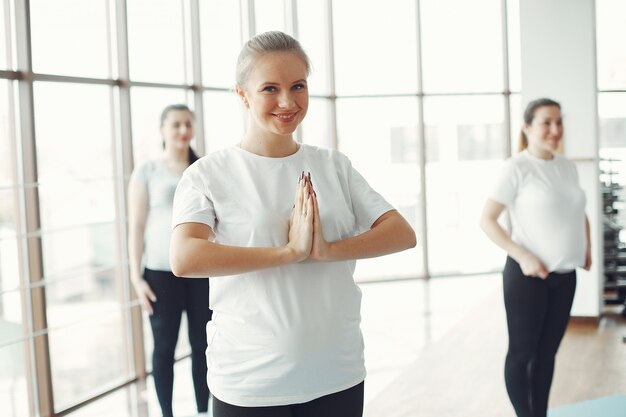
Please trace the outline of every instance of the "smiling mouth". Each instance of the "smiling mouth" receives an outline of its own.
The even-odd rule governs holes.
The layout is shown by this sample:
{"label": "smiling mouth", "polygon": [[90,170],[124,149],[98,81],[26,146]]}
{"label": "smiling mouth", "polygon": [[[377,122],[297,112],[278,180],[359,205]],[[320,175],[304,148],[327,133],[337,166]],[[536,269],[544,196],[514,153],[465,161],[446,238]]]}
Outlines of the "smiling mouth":
{"label": "smiling mouth", "polygon": [[294,120],[295,116],[296,116],[297,112],[292,112],[294,113],[273,114],[272,115],[279,120],[282,121],[288,122]]}

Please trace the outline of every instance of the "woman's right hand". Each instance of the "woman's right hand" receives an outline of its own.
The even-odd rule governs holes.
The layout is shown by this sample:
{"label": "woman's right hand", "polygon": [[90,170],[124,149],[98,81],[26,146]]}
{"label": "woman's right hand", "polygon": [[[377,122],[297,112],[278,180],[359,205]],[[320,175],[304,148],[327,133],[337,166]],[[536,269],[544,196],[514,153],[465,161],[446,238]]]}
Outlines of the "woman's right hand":
{"label": "woman's right hand", "polygon": [[529,276],[536,276],[542,279],[547,279],[549,272],[545,266],[536,256],[526,250],[525,252],[518,261],[520,265],[522,271],[524,275]]}
{"label": "woman's right hand", "polygon": [[145,309],[151,316],[154,312],[151,302],[156,302],[157,298],[149,285],[142,277],[137,279],[133,279],[132,283],[138,299],[143,309]]}
{"label": "woman's right hand", "polygon": [[313,232],[313,219],[314,213],[311,194],[312,190],[307,178],[302,174],[299,179],[296,189],[294,205],[291,216],[289,226],[288,241],[287,245],[295,254],[295,262],[299,262],[308,258],[312,248]]}

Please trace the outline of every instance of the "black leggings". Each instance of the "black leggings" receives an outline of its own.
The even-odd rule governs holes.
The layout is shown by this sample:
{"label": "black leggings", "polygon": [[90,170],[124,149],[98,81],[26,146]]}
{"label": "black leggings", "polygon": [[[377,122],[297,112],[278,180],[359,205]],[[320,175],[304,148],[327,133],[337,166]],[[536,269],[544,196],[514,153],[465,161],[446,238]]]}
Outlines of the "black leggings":
{"label": "black leggings", "polygon": [[209,284],[207,279],[178,278],[168,271],[158,271],[145,269],[144,277],[156,295],[157,301],[151,304],[155,313],[149,317],[154,339],[154,348],[152,357],[153,375],[158,400],[164,417],[169,417],[173,416],[172,405],[174,370],[174,357],[183,309],[186,311],[188,323],[188,335],[191,348],[192,375],[197,407],[198,412],[206,412],[208,408],[209,391],[206,382],[207,366],[205,352],[207,347],[206,332],[206,324],[211,319],[212,311],[208,308]]}
{"label": "black leggings", "polygon": [[213,417],[361,417],[363,412],[364,390],[364,382],[362,382],[351,388],[333,394],[327,395],[305,403],[280,406],[256,407],[244,407],[236,406],[222,402],[214,396],[212,409],[213,413]]}
{"label": "black leggings", "polygon": [[545,417],[547,413],[548,398],[554,371],[555,356],[567,326],[576,286],[576,272],[560,273],[550,273],[547,279],[525,276],[517,262],[508,256],[503,273],[504,300],[506,309],[509,338],[509,345],[505,365],[505,379],[508,395],[518,417]]}

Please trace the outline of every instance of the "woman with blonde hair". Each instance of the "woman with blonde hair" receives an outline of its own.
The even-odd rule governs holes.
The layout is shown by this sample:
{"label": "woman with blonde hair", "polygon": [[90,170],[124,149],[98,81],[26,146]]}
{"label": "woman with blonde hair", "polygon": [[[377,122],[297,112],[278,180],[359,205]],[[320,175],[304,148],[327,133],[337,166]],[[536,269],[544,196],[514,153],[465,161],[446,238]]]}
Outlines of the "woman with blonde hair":
{"label": "woman with blonde hair", "polygon": [[416,244],[414,231],[403,217],[379,194],[373,190],[342,153],[295,142],[294,132],[307,113],[309,61],[297,40],[281,32],[265,32],[249,40],[241,51],[237,66],[237,93],[248,113],[247,131],[239,144],[210,154],[200,160],[185,172],[176,192],[170,256],[174,274],[188,277],[211,276],[210,302],[214,315],[208,331],[208,385],[213,393],[213,417],[292,416],[356,417],[362,416],[365,372],[360,317],[361,293],[353,278],[356,259],[380,256],[412,247]]}

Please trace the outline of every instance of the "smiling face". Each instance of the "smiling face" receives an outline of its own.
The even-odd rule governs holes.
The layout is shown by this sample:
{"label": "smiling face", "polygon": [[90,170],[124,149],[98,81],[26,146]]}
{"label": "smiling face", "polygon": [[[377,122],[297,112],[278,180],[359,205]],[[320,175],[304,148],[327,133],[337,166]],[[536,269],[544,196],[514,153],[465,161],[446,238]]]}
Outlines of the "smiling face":
{"label": "smiling face", "polygon": [[189,111],[183,110],[170,110],[167,114],[161,126],[160,130],[165,143],[166,148],[179,149],[185,149],[189,147],[194,134],[193,127],[193,116]]}
{"label": "smiling face", "polygon": [[277,136],[291,136],[298,126],[303,120],[308,109],[309,97],[307,85],[307,64],[298,54],[286,52],[272,52],[260,55],[256,58],[249,75],[244,86],[237,86],[237,92],[250,112],[248,134],[260,137]]}
{"label": "smiling face", "polygon": [[543,106],[536,109],[531,124],[524,124],[524,132],[528,139],[528,148],[531,153],[541,157],[550,156],[558,147],[563,135],[563,128],[560,108],[557,106]]}

